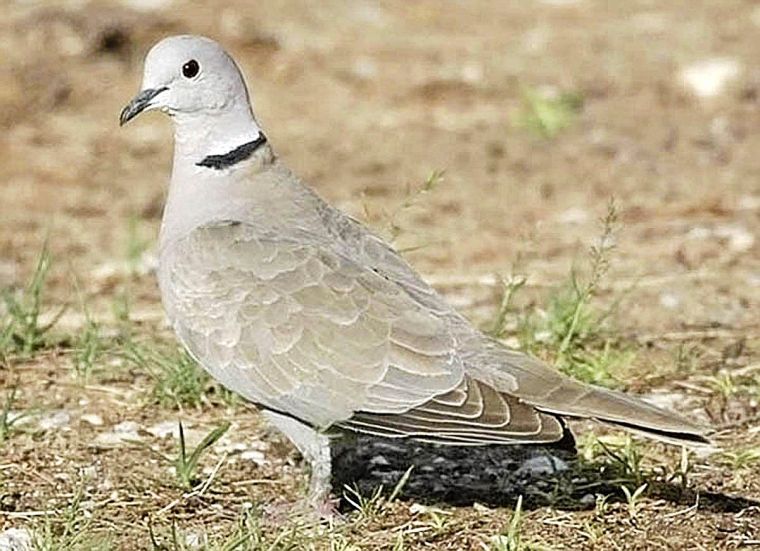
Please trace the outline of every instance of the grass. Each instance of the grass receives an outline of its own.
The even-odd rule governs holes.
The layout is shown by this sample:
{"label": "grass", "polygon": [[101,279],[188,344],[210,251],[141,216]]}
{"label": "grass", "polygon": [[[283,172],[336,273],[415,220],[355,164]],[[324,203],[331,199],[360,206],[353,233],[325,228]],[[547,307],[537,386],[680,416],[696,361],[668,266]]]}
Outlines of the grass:
{"label": "grass", "polygon": [[589,250],[587,274],[584,278],[576,268],[571,271],[568,282],[557,289],[551,296],[546,309],[522,314],[513,311],[515,298],[525,285],[527,280],[525,276],[515,276],[502,280],[502,298],[487,332],[496,338],[504,338],[512,332],[508,321],[515,316],[518,320],[516,332],[521,348],[532,354],[548,358],[562,371],[585,382],[611,387],[617,386],[618,382],[615,375],[632,362],[636,354],[616,336],[610,325],[621,299],[615,300],[609,308],[601,309],[595,301],[600,284],[609,270],[610,257],[614,249],[614,235],[617,225],[617,209],[613,200],[609,202],[606,214],[601,221],[601,235]]}
{"label": "grass", "polygon": [[523,105],[515,121],[516,126],[527,130],[539,137],[545,139],[555,138],[561,132],[573,124],[583,106],[583,97],[578,92],[564,92],[556,93],[549,91],[541,91],[534,88],[527,87],[522,89]]}
{"label": "grass", "polygon": [[232,551],[278,549],[278,542],[268,546],[264,544],[264,537],[259,523],[250,511],[244,511],[237,524],[229,534],[223,534],[214,536],[199,532],[182,530],[178,527],[176,522],[172,522],[168,535],[162,537],[155,533],[152,524],[149,524],[149,536],[151,547],[154,551],[194,551],[200,549],[206,551]]}
{"label": "grass", "polygon": [[637,487],[644,483],[652,475],[643,465],[644,455],[639,443],[628,434],[603,438],[598,438],[588,432],[579,443],[579,454],[587,464],[596,465],[600,471],[611,480],[629,484],[633,484]]}
{"label": "grass", "polygon": [[342,533],[347,525],[340,526],[330,523],[324,524],[304,525],[292,523],[264,527],[257,510],[248,508],[241,512],[236,522],[226,530],[220,533],[209,534],[201,528],[197,529],[181,528],[176,521],[158,532],[152,524],[148,524],[148,537],[153,551],[296,551],[306,550],[357,551],[361,548],[351,544],[348,537]]}
{"label": "grass", "polygon": [[73,340],[73,354],[72,363],[75,375],[80,380],[86,383],[89,382],[94,372],[96,371],[97,363],[110,348],[103,337],[100,324],[93,319],[85,304],[83,308],[85,315],[85,324]]}
{"label": "grass", "polygon": [[[406,231],[401,219],[409,212],[419,206],[421,202],[444,181],[445,170],[434,170],[421,185],[416,186],[406,185],[402,201],[390,211],[381,211],[378,216],[374,216],[367,203],[363,203],[364,217],[367,222],[378,218],[383,221],[375,230],[391,243],[396,243]],[[420,249],[421,245],[416,247],[401,248],[397,249],[401,254]]]}
{"label": "grass", "polygon": [[506,337],[509,331],[508,322],[512,309],[514,299],[518,292],[523,288],[527,281],[527,277],[519,275],[508,278],[501,278],[502,290],[502,297],[496,314],[490,328],[487,329],[487,333],[497,339]]}
{"label": "grass", "polygon": [[49,344],[47,337],[48,332],[55,324],[66,308],[62,308],[48,323],[42,323],[43,297],[46,280],[52,261],[49,251],[45,244],[40,254],[29,282],[23,290],[19,292],[6,288],[2,293],[4,308],[0,322],[0,355],[6,362],[10,356],[30,357],[33,353]]}
{"label": "grass", "polygon": [[632,491],[625,485],[621,486],[621,489],[625,495],[628,513],[631,520],[635,521],[638,516],[639,510],[641,506],[639,500],[639,499],[647,489],[648,484],[644,483],[634,490]]}
{"label": "grass", "polygon": [[16,413],[12,411],[14,405],[16,400],[18,389],[18,385],[14,385],[7,389],[2,405],[2,410],[0,410],[0,446],[8,440],[16,430],[16,425],[26,417],[31,416],[31,412]]}
{"label": "grass", "polygon": [[148,400],[164,407],[174,407],[180,409],[187,407],[195,408],[200,406],[210,388],[214,386],[209,377],[183,349],[177,346],[155,341],[144,344],[130,338],[123,346],[122,354],[125,360],[152,378],[153,384],[148,394]]}
{"label": "grass", "polygon": [[133,276],[138,275],[145,271],[143,265],[144,256],[153,238],[148,238],[142,235],[140,224],[140,219],[135,215],[130,215],[127,221],[125,252],[126,262],[129,274]]}
{"label": "grass", "polygon": [[181,422],[179,424],[179,441],[178,454],[176,458],[173,462],[175,469],[177,478],[182,487],[188,490],[193,488],[197,481],[197,470],[200,460],[204,453],[210,449],[227,431],[230,427],[230,423],[226,422],[209,432],[188,455],[186,446],[183,426]]}
{"label": "grass", "polygon": [[84,493],[81,483],[73,494],[71,500],[56,514],[46,514],[41,521],[32,524],[31,537],[32,548],[36,551],[104,551],[112,549],[110,537],[97,535],[92,532],[92,514],[83,507]]}
{"label": "grass", "polygon": [[372,519],[384,511],[397,499],[410,477],[414,467],[412,464],[401,477],[387,498],[383,494],[384,489],[382,485],[376,487],[370,496],[363,496],[356,487],[345,486],[343,496],[345,501],[354,508],[361,519]]}
{"label": "grass", "polygon": [[721,459],[734,470],[744,469],[760,465],[760,446],[751,446],[722,452],[720,455]]}
{"label": "grass", "polygon": [[505,533],[496,536],[492,538],[492,551],[524,551],[528,549],[527,545],[523,542],[521,534],[522,514],[522,508],[523,498],[521,494],[518,499]]}

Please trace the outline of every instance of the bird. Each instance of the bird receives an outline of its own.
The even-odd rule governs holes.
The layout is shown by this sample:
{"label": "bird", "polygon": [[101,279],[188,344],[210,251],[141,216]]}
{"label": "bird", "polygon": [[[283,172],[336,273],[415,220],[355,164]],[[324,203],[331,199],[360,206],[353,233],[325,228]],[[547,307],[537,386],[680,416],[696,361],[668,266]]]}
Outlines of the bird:
{"label": "bird", "polygon": [[431,287],[391,245],[361,223],[328,203],[282,163],[257,121],[243,74],[234,59],[216,41],[199,35],[168,36],[154,45],[146,55],[141,89],[119,114],[121,127],[145,111],[157,110],[170,115],[174,126],[173,164],[159,235],[158,285],[166,316],[183,348],[216,380],[262,410],[264,416],[293,442],[311,468],[307,502],[316,506],[329,499],[331,474],[330,438],[353,433],[455,446],[483,446],[556,443],[570,435],[567,419],[593,419],[674,444],[694,446],[709,444],[710,428],[630,395],[581,382],[481,332]]}

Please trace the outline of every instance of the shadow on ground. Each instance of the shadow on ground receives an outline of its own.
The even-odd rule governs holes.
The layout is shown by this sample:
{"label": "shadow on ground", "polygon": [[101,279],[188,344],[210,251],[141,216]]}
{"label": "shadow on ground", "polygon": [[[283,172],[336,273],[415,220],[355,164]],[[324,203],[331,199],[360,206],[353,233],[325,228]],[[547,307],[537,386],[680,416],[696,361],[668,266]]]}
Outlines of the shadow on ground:
{"label": "shadow on ground", "polygon": [[700,509],[718,512],[737,512],[752,506],[760,506],[758,501],[684,487],[677,481],[670,481],[653,473],[644,473],[639,479],[615,465],[585,462],[578,457],[571,441],[553,447],[519,446],[456,447],[362,436],[347,441],[338,440],[333,443],[333,487],[337,495],[348,486],[357,489],[363,496],[369,496],[381,484],[389,494],[410,466],[415,465],[399,497],[429,505],[445,503],[456,506],[467,506],[478,503],[493,507],[514,507],[518,496],[523,496],[523,507],[530,509],[549,506],[565,510],[594,509],[598,495],[606,495],[610,501],[625,501],[621,486],[625,485],[632,491],[645,481],[648,485],[648,496],[688,507],[698,500]]}

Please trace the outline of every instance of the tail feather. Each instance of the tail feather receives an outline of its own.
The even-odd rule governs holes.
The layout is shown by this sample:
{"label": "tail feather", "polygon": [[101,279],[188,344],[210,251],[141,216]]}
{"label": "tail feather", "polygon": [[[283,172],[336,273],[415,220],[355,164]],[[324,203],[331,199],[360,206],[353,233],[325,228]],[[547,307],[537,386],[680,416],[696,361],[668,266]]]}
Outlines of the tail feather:
{"label": "tail feather", "polygon": [[491,386],[500,392],[512,395],[542,412],[572,418],[587,418],[611,424],[667,442],[685,445],[710,445],[709,437],[711,429],[693,421],[680,414],[650,404],[638,397],[580,382],[561,373],[538,360],[506,347],[491,339],[479,339],[472,348],[473,353],[468,357],[467,370],[470,376]]}
{"label": "tail feather", "polygon": [[[568,379],[569,384],[564,385],[556,390],[553,397],[540,403],[532,403],[540,410],[570,417],[589,418],[614,425],[667,442],[688,445],[710,445],[709,436],[711,429],[694,422],[680,414],[657,407],[637,397],[593,386],[584,385]],[[565,394],[564,399],[557,399],[560,394]]]}

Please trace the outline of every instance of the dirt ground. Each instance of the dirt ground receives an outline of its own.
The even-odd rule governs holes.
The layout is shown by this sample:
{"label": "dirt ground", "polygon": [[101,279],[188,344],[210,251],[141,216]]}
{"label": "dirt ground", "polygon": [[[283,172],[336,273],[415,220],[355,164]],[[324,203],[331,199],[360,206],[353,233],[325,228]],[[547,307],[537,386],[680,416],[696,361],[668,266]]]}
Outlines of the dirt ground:
{"label": "dirt ground", "polygon": [[[45,344],[30,353],[0,355],[0,408],[30,414],[0,441],[0,530],[27,530],[41,549],[731,549],[760,543],[760,5],[753,0],[603,2],[599,0],[270,2],[149,0],[40,2],[0,1],[0,288],[18,288],[28,282],[45,240],[53,258],[44,294],[43,320],[66,307]],[[614,341],[624,343],[630,360],[614,373],[618,388],[645,394],[718,428],[715,439],[721,450],[688,452],[658,443],[636,441],[642,469],[624,473],[630,492],[647,483],[640,500],[629,500],[588,443],[578,446],[589,462],[564,480],[572,490],[526,491],[519,538],[509,528],[517,498],[460,504],[411,492],[375,511],[350,512],[335,524],[294,528],[271,512],[279,502],[294,502],[305,490],[305,470],[293,448],[261,424],[257,413],[209,386],[195,405],[155,400],[156,377],[122,359],[123,333],[143,343],[169,343],[153,272],[153,250],[172,157],[171,122],[153,113],[119,129],[119,109],[139,90],[143,55],[163,35],[206,34],[225,44],[247,75],[257,115],[277,153],[324,197],[385,233],[394,235],[414,266],[469,317],[484,327],[493,320],[501,299],[500,276],[527,275],[510,315],[547,312],[552,298],[600,235],[600,220],[613,196],[620,215],[609,267],[594,299],[602,307],[615,304]],[[202,460],[203,485],[183,491],[160,454],[174,454],[177,419],[182,419],[193,442],[226,419],[233,426]],[[73,374],[82,336],[93,319],[110,343],[85,381]],[[563,96],[575,98],[559,128],[547,128],[531,98]],[[409,193],[437,171],[445,172],[435,188],[420,196]],[[261,507],[267,511],[235,548],[234,537]],[[619,433],[581,422],[578,429],[620,442]],[[519,341],[514,323],[502,335],[511,344]]]}

